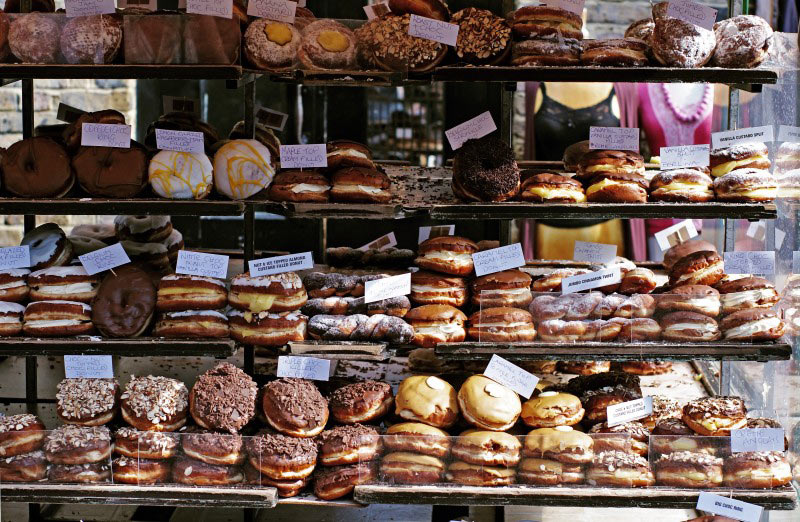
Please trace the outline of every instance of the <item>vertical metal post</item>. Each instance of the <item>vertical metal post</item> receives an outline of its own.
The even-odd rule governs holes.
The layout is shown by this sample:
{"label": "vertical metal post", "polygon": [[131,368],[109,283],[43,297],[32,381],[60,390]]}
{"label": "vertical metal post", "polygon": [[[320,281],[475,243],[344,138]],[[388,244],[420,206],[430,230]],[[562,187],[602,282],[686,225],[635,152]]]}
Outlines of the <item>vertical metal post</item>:
{"label": "vertical metal post", "polygon": [[[37,414],[38,400],[38,386],[37,361],[37,357],[25,357],[25,385],[26,409],[28,413]],[[27,233],[35,228],[35,216],[31,215],[24,215],[24,231]]]}
{"label": "vertical metal post", "polygon": [[[244,226],[244,254],[245,272],[247,269],[247,262],[255,258],[255,211],[253,206],[248,204],[245,207],[243,218]],[[244,371],[249,375],[254,375],[254,347],[249,345],[244,347]]]}
{"label": "vertical metal post", "polygon": [[249,78],[244,87],[244,123],[246,135],[252,139],[255,137],[255,121],[256,99],[256,83],[254,78]]}

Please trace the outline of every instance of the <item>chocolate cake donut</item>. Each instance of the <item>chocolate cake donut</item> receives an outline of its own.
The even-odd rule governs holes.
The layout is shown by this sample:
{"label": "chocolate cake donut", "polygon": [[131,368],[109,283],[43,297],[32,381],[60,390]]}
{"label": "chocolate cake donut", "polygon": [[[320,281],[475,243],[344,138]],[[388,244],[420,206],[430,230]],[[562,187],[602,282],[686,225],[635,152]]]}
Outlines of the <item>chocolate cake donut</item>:
{"label": "chocolate cake donut", "polygon": [[64,196],[73,185],[75,179],[66,150],[60,145],[49,138],[43,137],[35,137],[22,140],[11,145],[2,156],[2,177],[3,185],[7,191],[16,196],[37,198],[60,197]]}
{"label": "chocolate cake donut", "polygon": [[257,385],[245,372],[229,363],[221,363],[198,377],[189,394],[189,409],[192,417],[198,425],[204,428],[224,432],[235,433],[247,424],[255,414],[255,404],[257,392]]}
{"label": "chocolate cake donut", "polygon": [[71,161],[81,188],[91,195],[96,197],[129,198],[137,196],[148,182],[148,162],[147,153],[144,147],[132,142],[130,148],[94,147],[81,147]]}
{"label": "chocolate cake donut", "polygon": [[485,201],[496,202],[508,200],[516,195],[520,186],[520,171],[514,156],[513,150],[502,140],[493,136],[486,136],[481,138],[467,140],[456,152],[453,165],[452,189],[456,196],[465,201]]}
{"label": "chocolate cake donut", "polygon": [[155,308],[157,292],[155,287],[147,273],[140,269],[129,265],[125,265],[108,274],[98,287],[97,294],[93,302],[92,315],[92,321],[101,334],[108,337],[136,337],[142,335],[147,329],[151,322]]}

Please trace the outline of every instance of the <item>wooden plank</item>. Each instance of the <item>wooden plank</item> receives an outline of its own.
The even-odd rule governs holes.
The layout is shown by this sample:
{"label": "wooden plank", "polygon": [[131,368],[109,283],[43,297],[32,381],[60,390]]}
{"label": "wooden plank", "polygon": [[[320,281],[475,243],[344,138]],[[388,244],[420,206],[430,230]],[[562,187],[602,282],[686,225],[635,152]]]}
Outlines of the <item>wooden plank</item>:
{"label": "wooden plank", "polygon": [[239,79],[242,75],[242,68],[237,65],[129,65],[125,64],[83,65],[53,64],[0,64],[0,78],[26,79],[30,78],[37,79],[183,79]]}
{"label": "wooden plank", "polygon": [[0,338],[0,356],[56,356],[78,354],[98,354],[131,357],[189,356],[203,356],[221,358],[226,358],[235,354],[239,346],[231,339],[170,339],[146,337],[126,339],[112,339],[93,336],[83,336],[70,338],[42,338],[14,337]]}
{"label": "wooden plank", "polygon": [[77,198],[45,199],[0,198],[0,213],[4,214],[69,215],[73,214],[98,215],[131,214],[139,215],[208,216],[214,215],[237,216],[244,212],[245,203],[241,201],[221,200],[196,200],[140,199],[125,199]]}
{"label": "wooden plank", "polygon": [[296,497],[284,498],[279,497],[277,503],[279,505],[304,506],[308,506],[324,508],[362,508],[367,506],[359,503],[348,497],[331,500],[322,500],[310,493],[302,493]]}
{"label": "wooden plank", "polygon": [[307,340],[305,341],[290,341],[289,346],[291,354],[312,356],[326,359],[345,360],[382,361],[390,357],[390,353],[387,349],[387,343],[376,343],[349,341],[321,341]]}

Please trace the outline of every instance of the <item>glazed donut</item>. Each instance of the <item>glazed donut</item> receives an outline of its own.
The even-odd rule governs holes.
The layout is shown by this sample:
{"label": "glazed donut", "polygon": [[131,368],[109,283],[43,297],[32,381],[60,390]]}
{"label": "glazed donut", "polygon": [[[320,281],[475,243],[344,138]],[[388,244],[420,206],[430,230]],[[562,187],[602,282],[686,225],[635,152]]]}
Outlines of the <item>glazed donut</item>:
{"label": "glazed donut", "polygon": [[183,456],[179,456],[173,463],[171,476],[172,482],[188,485],[197,486],[225,486],[234,484],[238,484],[244,481],[244,476],[241,468],[237,466],[231,466],[215,465],[209,464]]}
{"label": "glazed donut", "polygon": [[111,224],[82,224],[74,226],[71,232],[71,236],[75,236],[86,237],[100,241],[108,245],[110,245],[117,242],[116,231],[115,226]]}
{"label": "glazed donut", "polygon": [[22,246],[28,246],[30,250],[31,270],[38,270],[53,266],[63,266],[69,264],[72,258],[72,247],[66,236],[59,226],[53,223],[46,223],[35,228],[24,236],[21,243]]}
{"label": "glazed donut", "polygon": [[301,33],[294,25],[265,18],[259,18],[252,21],[248,26],[244,35],[243,48],[246,59],[257,69],[267,70],[276,72],[292,69],[296,63],[301,40]]}
{"label": "glazed donut", "polygon": [[[30,289],[27,283],[27,278],[31,272],[26,269],[8,269],[0,271],[0,302],[20,303],[26,301],[29,295]],[[2,323],[0,323],[0,332],[2,329]]]}
{"label": "glazed donut", "polygon": [[370,461],[378,456],[381,446],[380,437],[376,429],[359,424],[340,426],[322,432],[317,439],[319,451],[319,463],[324,466],[338,466]]}
{"label": "glazed donut", "polygon": [[11,22],[8,34],[8,43],[11,51],[18,60],[23,63],[53,64],[58,63],[60,53],[59,38],[61,28],[57,17],[34,12],[17,17]]}
{"label": "glazed donut", "polygon": [[329,403],[330,413],[337,422],[344,424],[367,423],[375,421],[387,414],[392,408],[394,401],[391,387],[388,383],[371,380],[367,380],[340,387],[331,394]]}
{"label": "glazed donut", "polygon": [[314,470],[318,452],[317,446],[311,438],[298,438],[277,434],[266,433],[247,439],[246,444],[249,464],[266,477],[276,480],[297,480],[309,477]]}
{"label": "glazed donut", "polygon": [[518,394],[514,391],[482,375],[473,375],[463,383],[458,393],[458,405],[462,415],[466,421],[479,429],[494,431],[505,431],[509,429],[515,424],[521,413],[521,404]]}
{"label": "glazed donut", "polygon": [[152,320],[156,302],[156,289],[147,273],[138,268],[128,265],[124,265],[107,274],[98,288],[96,296],[93,301],[92,316],[92,322],[101,334],[108,337],[137,337],[143,335],[149,326]]}
{"label": "glazed donut", "polygon": [[30,289],[30,299],[34,301],[57,300],[76,301],[86,303],[90,303],[96,295],[96,290],[99,283],[99,277],[87,274],[86,270],[81,266],[57,266],[35,271],[28,276],[28,285]]}
{"label": "glazed donut", "polygon": [[57,404],[57,413],[60,420],[68,424],[75,424],[83,426],[100,426],[111,422],[116,414],[118,406],[119,390],[118,384],[115,379],[73,378],[69,378],[61,381],[57,386],[56,400]]}
{"label": "glazed donut", "polygon": [[200,200],[205,198],[210,194],[213,184],[213,169],[210,159],[203,153],[195,153],[161,150],[151,159],[148,168],[148,180],[154,192],[161,197],[171,199],[187,199]]}
{"label": "glazed donut", "polygon": [[43,480],[47,475],[47,461],[42,451],[37,450],[0,459],[0,481],[5,482],[35,482]]}
{"label": "glazed donut", "polygon": [[529,427],[536,428],[563,426],[573,426],[581,421],[585,413],[579,398],[571,394],[552,391],[544,391],[527,401],[522,406],[521,416],[524,423]]}
{"label": "glazed donut", "polygon": [[662,455],[654,462],[655,477],[658,485],[681,488],[712,488],[721,486],[723,479],[723,459],[706,454],[687,451],[680,451]]}
{"label": "glazed donut", "polygon": [[48,467],[47,476],[48,480],[52,482],[69,483],[95,483],[108,482],[111,477],[110,461],[102,461],[104,462],[77,464],[52,464]]}
{"label": "glazed donut", "polygon": [[355,486],[372,482],[377,478],[377,462],[364,462],[353,465],[330,467],[317,469],[314,474],[314,494],[319,498],[323,500],[331,500],[343,497],[352,492]]}
{"label": "glazed donut", "polygon": [[176,455],[180,442],[180,435],[171,433],[148,431],[138,431],[134,428],[125,426],[116,431],[114,441],[114,453],[135,459],[157,460],[170,459]]}
{"label": "glazed donut", "polygon": [[448,434],[440,429],[419,422],[407,422],[392,425],[387,429],[383,438],[383,442],[389,452],[407,452],[423,454],[439,458],[444,458],[449,454],[452,443]]}
{"label": "glazed donut", "polygon": [[458,419],[459,409],[457,396],[454,388],[447,382],[437,377],[420,375],[406,378],[400,383],[395,400],[395,414],[405,420],[425,423],[438,428],[447,428],[453,425]]}
{"label": "glazed donut", "polygon": [[568,464],[552,460],[536,458],[523,458],[517,470],[517,481],[524,484],[529,484],[537,486],[555,486],[569,484],[582,484],[585,480],[585,475],[582,465],[574,464]]}
{"label": "glazed donut", "polygon": [[46,337],[59,337],[83,335],[87,335],[95,332],[91,317],[92,311],[91,307],[84,303],[68,301],[50,300],[29,303],[25,309],[24,316],[23,331],[27,336]]}
{"label": "glazed donut", "polygon": [[71,425],[63,425],[47,433],[44,443],[43,448],[48,461],[53,464],[60,464],[70,466],[102,462],[108,460],[111,454],[111,438],[109,430],[105,426],[94,427]]}
{"label": "glazed donut", "polygon": [[522,444],[518,438],[510,434],[503,432],[472,430],[467,430],[456,437],[452,447],[452,457],[468,464],[479,466],[515,467],[519,462],[522,448]]}
{"label": "glazed donut", "polygon": [[560,426],[555,428],[541,428],[531,431],[524,439],[523,456],[554,460],[567,464],[585,464],[591,462],[594,455],[593,450],[593,438],[568,426]]}
{"label": "glazed donut", "polygon": [[184,383],[171,378],[150,375],[145,377],[132,377],[125,390],[120,397],[122,418],[137,430],[144,431],[175,431],[182,427],[186,421],[188,402],[188,392]]}
{"label": "glazed donut", "polygon": [[226,142],[217,150],[213,160],[213,170],[214,184],[217,192],[226,197],[239,200],[246,199],[260,192],[268,187],[272,181],[275,173],[275,166],[276,159],[271,154],[269,149],[256,140],[248,139],[239,139]]}
{"label": "glazed donut", "polygon": [[356,60],[356,38],[351,30],[334,19],[321,19],[308,24],[302,31],[302,37],[300,45],[297,51],[297,58],[303,68],[313,70],[324,69],[339,69],[346,70],[354,67]]}
{"label": "glazed donut", "polygon": [[468,140],[456,151],[453,164],[452,188],[455,195],[462,200],[468,201],[501,202],[512,198],[517,195],[520,187],[520,171],[511,148],[503,140],[491,135],[480,138]]}
{"label": "glazed donut", "polygon": [[198,377],[189,394],[189,409],[192,417],[199,426],[206,429],[227,432],[235,434],[251,420],[255,413],[255,401],[257,393],[257,385],[245,372],[229,363],[223,362],[202,374]]}
{"label": "glazed donut", "polygon": [[717,44],[713,57],[713,64],[719,67],[728,68],[755,68],[768,56],[773,38],[773,31],[768,22],[760,17],[751,15],[740,15],[723,20],[714,24],[714,28]]}
{"label": "glazed donut", "polygon": [[594,441],[594,451],[598,453],[606,451],[619,451],[629,453],[633,453],[647,458],[649,447],[649,440],[650,432],[641,422],[633,421],[609,427],[606,422],[594,425],[589,432],[593,437]]}
{"label": "glazed donut", "polygon": [[791,466],[782,452],[774,451],[770,452],[747,452],[737,453],[725,459],[723,470],[723,479],[725,487],[753,489],[766,489],[784,486],[792,481],[792,473]]}
{"label": "glazed donut", "polygon": [[607,451],[595,455],[587,468],[586,475],[586,483],[595,486],[630,487],[647,487],[655,484],[655,479],[650,469],[647,459],[638,455],[617,451]]}
{"label": "glazed donut", "polygon": [[[314,437],[322,432],[328,420],[329,415],[328,404],[312,381],[301,379],[290,379],[286,378],[273,381],[265,386],[261,407],[269,425],[281,433],[296,437]],[[297,402],[297,397],[303,397],[302,403]]]}
{"label": "glazed donut", "polygon": [[117,483],[128,484],[155,484],[165,482],[170,477],[171,467],[171,462],[163,460],[149,460],[141,458],[133,458],[122,456],[112,460],[111,465],[113,482]]}
{"label": "glazed donut", "polygon": [[223,308],[227,305],[227,292],[223,281],[215,278],[180,274],[171,274],[164,277],[159,281],[157,295],[156,309],[163,312],[194,310],[217,310]]}
{"label": "glazed donut", "polygon": [[426,455],[404,452],[393,452],[384,456],[381,462],[380,471],[382,478],[389,483],[406,484],[433,484],[441,482],[445,469],[445,464],[438,458]]}
{"label": "glazed donut", "polygon": [[707,436],[728,436],[731,430],[743,428],[746,424],[746,409],[743,401],[740,397],[726,396],[715,396],[696,399],[686,404],[683,409],[682,420],[693,430],[700,435]]}
{"label": "glazed donut", "polygon": [[265,312],[281,312],[298,310],[305,304],[308,298],[307,293],[299,276],[293,272],[288,272],[256,277],[251,277],[247,271],[233,278],[230,291],[228,297],[230,306],[237,309],[254,313]]}
{"label": "glazed donut", "polygon": [[0,301],[0,337],[15,336],[23,333],[23,325],[25,306],[21,305],[17,303]]}
{"label": "glazed donut", "polygon": [[0,463],[4,461],[6,457],[12,457],[33,452],[41,448],[45,437],[45,426],[38,417],[30,414],[19,414],[0,417]]}
{"label": "glazed donut", "polygon": [[447,480],[454,483],[465,485],[490,487],[505,486],[514,484],[516,475],[516,468],[495,467],[480,465],[475,465],[460,461],[454,461],[449,464],[445,475]]}
{"label": "glazed donut", "polygon": [[185,455],[192,459],[213,465],[228,466],[240,465],[245,461],[245,455],[242,437],[238,435],[216,433],[204,430],[191,429],[186,432],[180,434],[181,438],[182,449]]}
{"label": "glazed donut", "polygon": [[249,484],[276,488],[279,496],[284,498],[296,496],[308,485],[311,479],[308,477],[300,479],[288,480],[275,480],[263,474],[252,466],[249,462],[245,462],[244,469],[245,481]]}
{"label": "glazed donut", "polygon": [[141,216],[119,215],[114,218],[114,223],[116,234],[119,240],[127,240],[142,243],[154,243],[163,241],[167,239],[173,230],[170,218],[169,216]]}

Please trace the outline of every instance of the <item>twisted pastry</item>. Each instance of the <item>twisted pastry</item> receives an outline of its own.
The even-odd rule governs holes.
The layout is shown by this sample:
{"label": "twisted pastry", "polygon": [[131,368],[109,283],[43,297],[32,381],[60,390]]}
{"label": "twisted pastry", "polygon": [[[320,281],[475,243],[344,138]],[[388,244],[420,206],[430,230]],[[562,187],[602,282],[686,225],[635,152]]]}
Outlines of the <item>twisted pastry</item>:
{"label": "twisted pastry", "polygon": [[308,324],[308,333],[311,338],[317,340],[340,340],[384,342],[395,344],[408,344],[414,336],[414,328],[400,318],[381,314],[369,316],[360,314],[346,316],[338,315],[318,315],[311,318]]}

